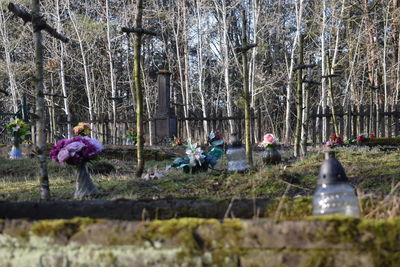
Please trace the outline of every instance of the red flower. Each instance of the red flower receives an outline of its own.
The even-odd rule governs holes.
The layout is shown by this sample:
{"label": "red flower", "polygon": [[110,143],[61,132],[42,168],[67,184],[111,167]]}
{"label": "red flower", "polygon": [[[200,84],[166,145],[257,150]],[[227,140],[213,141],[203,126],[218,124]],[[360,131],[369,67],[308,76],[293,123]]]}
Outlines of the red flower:
{"label": "red flower", "polygon": [[370,138],[376,138],[375,134],[371,133],[370,136]]}
{"label": "red flower", "polygon": [[358,141],[362,141],[365,140],[364,136],[361,135],[357,137]]}

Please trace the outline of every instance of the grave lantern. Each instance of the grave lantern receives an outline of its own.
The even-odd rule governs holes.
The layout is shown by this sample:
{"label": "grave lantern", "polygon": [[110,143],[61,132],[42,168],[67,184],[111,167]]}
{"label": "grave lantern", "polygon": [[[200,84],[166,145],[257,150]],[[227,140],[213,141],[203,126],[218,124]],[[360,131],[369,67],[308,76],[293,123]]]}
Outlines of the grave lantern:
{"label": "grave lantern", "polygon": [[228,171],[231,172],[241,172],[246,170],[250,167],[247,161],[245,149],[236,134],[232,134],[230,138],[230,143],[226,153],[228,161]]}
{"label": "grave lantern", "polygon": [[318,186],[314,194],[313,205],[313,215],[341,214],[349,216],[358,217],[360,213],[358,200],[355,191],[354,187],[350,185],[344,169],[340,162],[335,157],[335,152],[331,151],[325,153],[325,160],[320,169],[319,178],[317,182]]}

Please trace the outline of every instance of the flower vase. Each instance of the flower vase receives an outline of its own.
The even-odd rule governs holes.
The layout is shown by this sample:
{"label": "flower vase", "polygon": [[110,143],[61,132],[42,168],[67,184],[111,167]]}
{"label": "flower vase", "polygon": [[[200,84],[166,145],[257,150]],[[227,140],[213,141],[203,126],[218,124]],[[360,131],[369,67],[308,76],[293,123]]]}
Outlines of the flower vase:
{"label": "flower vase", "polygon": [[9,154],[11,159],[22,159],[22,154],[20,148],[20,138],[16,137],[13,137],[12,140],[13,143],[12,148]]}
{"label": "flower vase", "polygon": [[281,162],[281,155],[278,149],[274,147],[267,147],[263,154],[263,160],[264,164],[269,164],[267,165],[273,164],[277,164]]}
{"label": "flower vase", "polygon": [[183,168],[183,172],[186,173],[194,174],[200,172],[207,172],[208,170],[208,166],[207,164],[203,164],[201,165],[197,164],[194,166],[184,166]]}
{"label": "flower vase", "polygon": [[74,195],[75,200],[76,199],[82,199],[86,197],[93,196],[99,194],[98,190],[93,183],[88,169],[86,163],[84,163],[77,166],[77,174],[76,187]]}

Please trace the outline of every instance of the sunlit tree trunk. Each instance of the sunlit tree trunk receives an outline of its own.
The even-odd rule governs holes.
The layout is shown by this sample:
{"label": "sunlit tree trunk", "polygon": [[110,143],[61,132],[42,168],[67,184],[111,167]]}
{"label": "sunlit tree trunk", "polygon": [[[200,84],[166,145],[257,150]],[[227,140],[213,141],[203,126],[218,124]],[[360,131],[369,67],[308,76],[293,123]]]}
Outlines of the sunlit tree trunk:
{"label": "sunlit tree trunk", "polygon": [[111,87],[112,107],[112,112],[113,124],[112,129],[113,143],[116,144],[117,142],[117,104],[116,99],[117,95],[115,81],[114,74],[113,61],[112,54],[111,41],[110,28],[109,15],[110,17],[109,10],[109,1],[107,0],[105,1],[106,9],[106,14],[107,36],[107,51],[109,59],[110,82]]}
{"label": "sunlit tree trunk", "polygon": [[[204,85],[203,81],[204,79],[203,52],[203,36],[201,30],[202,30],[201,19],[202,13],[201,15],[200,6],[200,0],[196,0],[197,32],[197,54],[198,76],[198,87],[199,91],[202,110],[203,117],[206,118],[207,116],[207,110],[205,98]],[[203,120],[203,127],[204,135],[206,136],[209,132],[208,128],[208,124],[207,120]]]}
{"label": "sunlit tree trunk", "polygon": [[[85,50],[83,46],[83,40],[80,33],[78,28],[76,19],[69,6],[68,5],[68,10],[73,27],[77,36],[81,55],[82,59],[82,63],[84,70],[85,88],[87,96],[88,102],[89,119],[90,121],[91,129],[94,129],[94,118],[93,99],[92,90],[90,84],[89,67],[87,63],[85,52]],[[91,131],[91,136],[93,139],[94,135],[94,131]]]}
{"label": "sunlit tree trunk", "polygon": [[[45,110],[44,87],[43,82],[44,78],[43,58],[43,54],[42,35],[41,30],[34,32],[35,48],[35,59],[36,71],[35,75],[36,85],[36,115],[38,119],[36,123],[36,127],[38,139],[37,145],[37,152],[39,159],[39,180],[41,188],[41,198],[45,200],[50,200],[50,194],[49,181],[47,167],[46,142],[46,129]],[[32,0],[32,14],[40,17],[40,9],[39,0]]]}

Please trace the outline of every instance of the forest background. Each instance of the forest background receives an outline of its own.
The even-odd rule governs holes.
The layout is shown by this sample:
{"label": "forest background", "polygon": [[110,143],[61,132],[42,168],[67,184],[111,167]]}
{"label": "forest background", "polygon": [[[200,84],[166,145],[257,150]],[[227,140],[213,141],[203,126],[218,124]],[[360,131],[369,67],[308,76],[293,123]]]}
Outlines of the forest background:
{"label": "forest background", "polygon": [[[400,45],[399,4],[397,0],[357,0],[353,1],[339,0],[324,1],[288,0],[145,0],[143,27],[158,33],[156,38],[144,37],[142,49],[142,75],[144,95],[145,117],[150,120],[155,116],[157,105],[157,73],[164,68],[172,73],[171,100],[173,108],[178,118],[201,117],[232,117],[243,114],[243,85],[242,60],[236,49],[241,43],[242,22],[241,17],[242,10],[246,11],[249,27],[248,34],[249,42],[258,44],[248,54],[250,105],[253,112],[261,112],[265,129],[274,133],[287,143],[293,142],[296,118],[296,69],[299,62],[299,39],[303,36],[305,63],[317,64],[311,71],[304,71],[303,79],[317,81],[313,86],[304,86],[303,97],[309,99],[309,108],[318,106],[323,109],[333,104],[342,106],[367,104],[388,106],[398,104],[400,80]],[[93,123],[93,137],[98,138],[101,131],[96,123],[107,118],[110,122],[114,143],[118,143],[117,122],[124,121],[127,127],[134,125],[135,109],[134,89],[132,81],[133,55],[133,37],[122,33],[120,28],[134,24],[135,0],[117,0],[84,1],[78,0],[41,0],[41,10],[48,22],[71,39],[66,45],[53,38],[44,38],[45,78],[45,90],[50,141],[69,136],[74,123],[87,120]],[[2,1],[0,11],[0,82],[1,86],[0,111],[17,112],[24,94],[32,111],[35,105],[34,82],[34,51],[31,26],[23,25],[7,11],[8,1]],[[197,133],[192,121],[184,120],[182,138],[205,138]],[[224,132],[234,132],[242,129],[232,119],[218,129]],[[205,120],[199,125],[203,133],[209,133],[211,129],[210,121]],[[30,1],[21,0],[13,3],[30,10]],[[329,80],[332,81],[333,96],[328,95]],[[322,132],[328,131],[327,121],[323,119]],[[150,122],[146,127],[146,134],[151,135],[152,127]],[[254,142],[262,137],[254,135]],[[331,79],[327,77],[332,74],[336,76]]]}

